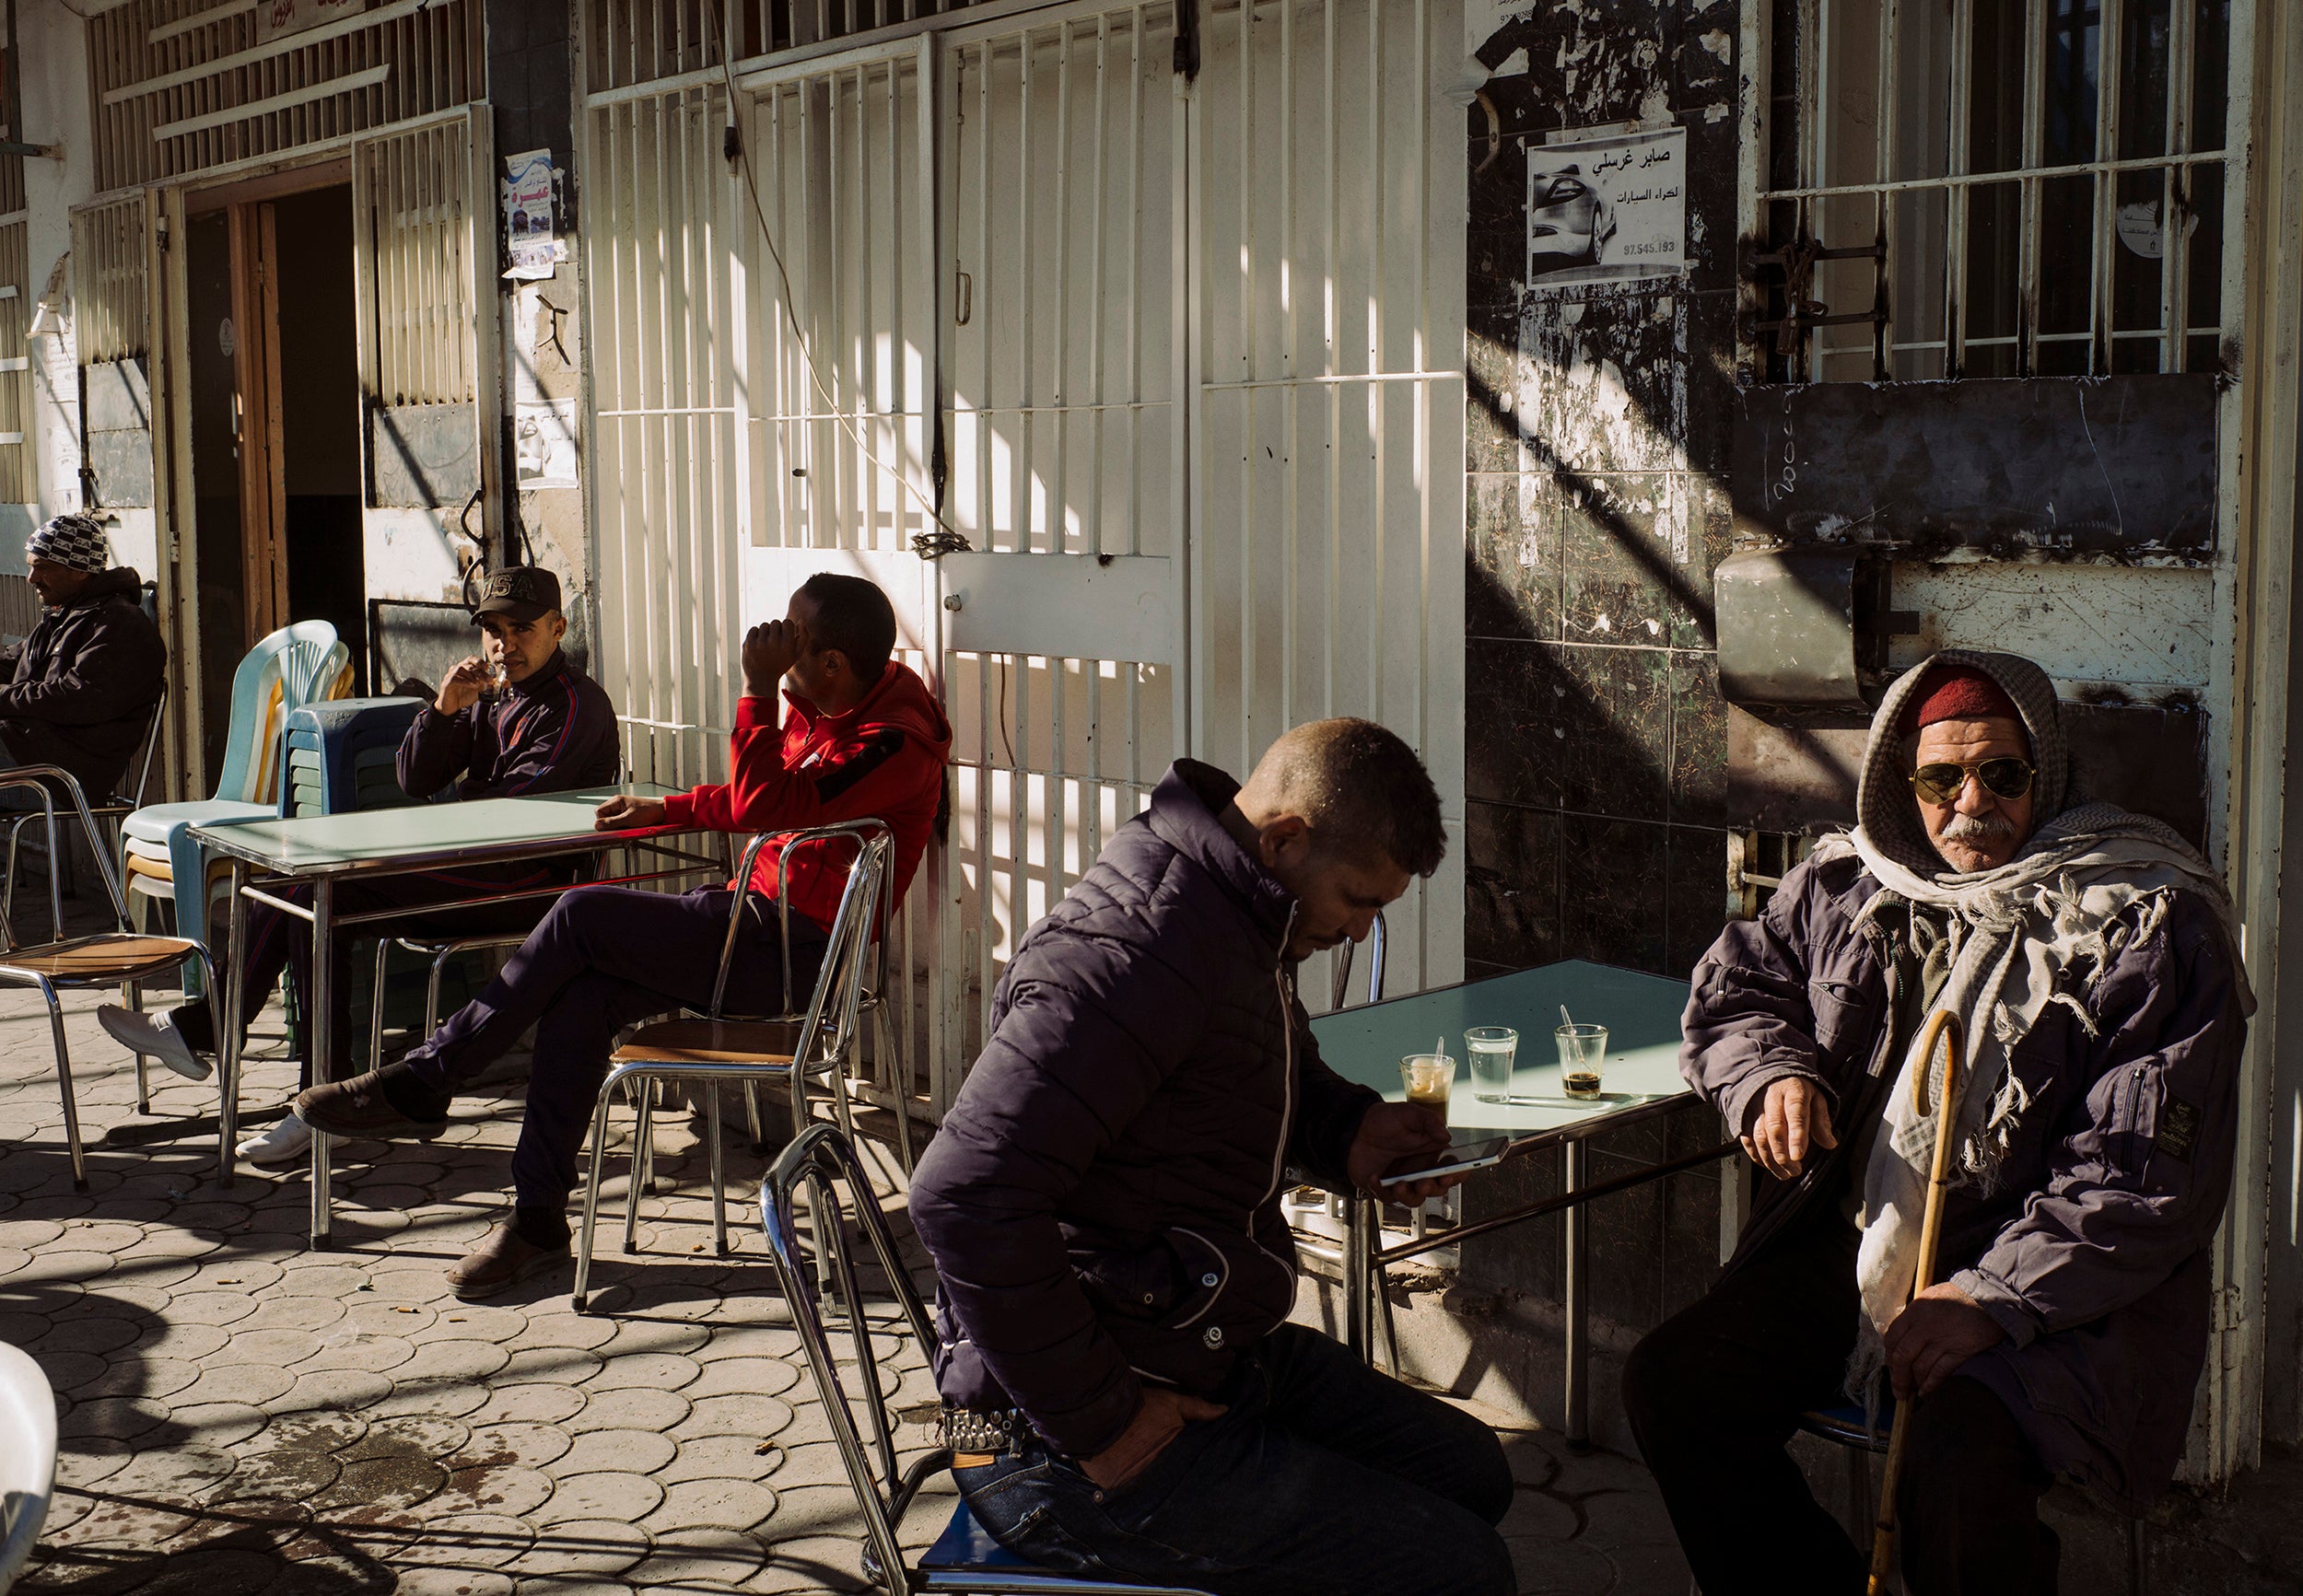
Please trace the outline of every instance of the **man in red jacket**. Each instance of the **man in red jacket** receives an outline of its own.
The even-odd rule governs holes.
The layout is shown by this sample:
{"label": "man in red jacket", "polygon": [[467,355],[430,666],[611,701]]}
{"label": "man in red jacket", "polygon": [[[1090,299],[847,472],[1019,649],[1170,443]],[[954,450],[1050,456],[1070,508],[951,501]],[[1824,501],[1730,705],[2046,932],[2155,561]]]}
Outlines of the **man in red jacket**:
{"label": "man in red jacket", "polygon": [[[614,1035],[626,1024],[655,1014],[708,1004],[732,907],[733,883],[678,896],[621,888],[583,888],[564,896],[487,988],[402,1060],[349,1080],[314,1087],[298,1098],[297,1113],[313,1128],[342,1136],[425,1139],[440,1134],[454,1093],[535,1025],[534,1064],[514,1160],[515,1213],[449,1274],[459,1298],[482,1299],[569,1257],[567,1202]],[[893,829],[897,902],[919,863],[940,805],[951,730],[930,689],[893,654],[896,624],[885,594],[863,578],[819,574],[792,595],[786,619],[754,628],[742,646],[745,688],[731,741],[732,781],[661,799],[619,796],[600,806],[597,824],[606,830],[680,825],[744,833],[789,831],[872,817]],[[789,864],[793,991],[812,985],[846,878],[848,850],[837,844],[803,845]],[[780,1008],[786,950],[774,910],[755,902],[746,912],[730,968],[730,989],[742,1008]],[[764,848],[753,887],[773,893],[779,853]],[[777,726],[776,684],[788,677],[788,711]]]}

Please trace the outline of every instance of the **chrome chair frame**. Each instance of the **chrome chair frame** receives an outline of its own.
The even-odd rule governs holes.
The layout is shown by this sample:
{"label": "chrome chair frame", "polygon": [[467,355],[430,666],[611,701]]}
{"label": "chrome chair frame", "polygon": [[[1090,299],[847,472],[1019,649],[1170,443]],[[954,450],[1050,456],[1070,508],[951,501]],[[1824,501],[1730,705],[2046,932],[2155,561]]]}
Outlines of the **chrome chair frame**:
{"label": "chrome chair frame", "polygon": [[[188,938],[144,937],[133,931],[120,885],[99,841],[95,820],[76,777],[55,765],[27,765],[0,772],[0,787],[29,787],[41,795],[52,860],[56,841],[54,790],[47,783],[59,782],[73,802],[113,911],[114,931],[75,938],[64,936],[60,899],[52,898],[53,935],[49,943],[19,946],[6,917],[0,915],[0,984],[29,985],[39,989],[48,1008],[76,1190],[87,1191],[86,1167],[58,991],[120,985],[124,995],[140,981],[196,961],[211,990],[216,990],[214,969],[205,947]],[[160,953],[117,963],[101,962],[82,973],[58,964],[116,944],[165,944]],[[232,1148],[219,1129],[220,1156],[228,1169]],[[234,1083],[219,1069],[219,1094],[231,1094]]]}
{"label": "chrome chair frame", "polygon": [[754,1142],[761,1135],[755,1090],[762,1080],[788,1085],[794,1129],[807,1125],[809,1076],[827,1077],[836,1123],[853,1134],[845,1080],[847,1053],[853,1046],[864,971],[894,843],[890,828],[875,820],[755,836],[743,853],[706,1023],[730,1021],[724,1011],[731,966],[745,912],[754,905],[751,879],[761,849],[778,837],[790,844],[844,838],[857,846],[807,1009],[792,1015],[787,845],[779,864],[776,904],[783,935],[784,1012],[763,1019],[731,1023],[796,1026],[789,1059],[776,1060],[627,1059],[613,1064],[597,1094],[573,1288],[574,1311],[585,1312],[611,1108],[619,1091],[636,1098],[637,1118],[625,1205],[623,1252],[636,1253],[639,1194],[652,1183],[652,1091],[659,1081],[704,1081],[716,1251],[728,1253],[723,1142],[719,1089],[724,1080],[743,1084]]}
{"label": "chrome chair frame", "polygon": [[[1033,1567],[1009,1553],[994,1563],[953,1561],[947,1549],[977,1542],[981,1533],[963,1502],[936,1545],[917,1562],[905,1558],[899,1527],[929,1479],[951,1464],[950,1450],[933,1447],[906,1464],[901,1459],[890,1404],[900,1382],[883,1378],[874,1330],[915,1337],[923,1351],[933,1344],[934,1330],[854,1147],[834,1125],[821,1122],[805,1126],[779,1157],[763,1184],[760,1201],[763,1231],[825,1415],[865,1523],[865,1574],[888,1591],[970,1593],[974,1596],[1204,1596],[1180,1588],[1094,1580]],[[894,1326],[868,1313],[848,1238],[848,1206],[899,1310]],[[823,1311],[824,1296],[836,1295],[872,1430],[867,1444]],[[807,1240],[803,1241],[796,1197],[807,1195]]]}

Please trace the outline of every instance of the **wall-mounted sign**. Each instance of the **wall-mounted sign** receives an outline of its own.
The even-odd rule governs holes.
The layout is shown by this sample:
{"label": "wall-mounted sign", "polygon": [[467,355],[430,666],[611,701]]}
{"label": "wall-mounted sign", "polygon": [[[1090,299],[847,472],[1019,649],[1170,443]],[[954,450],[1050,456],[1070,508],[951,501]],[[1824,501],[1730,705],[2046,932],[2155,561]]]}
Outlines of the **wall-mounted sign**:
{"label": "wall-mounted sign", "polygon": [[321,24],[357,15],[368,9],[370,0],[259,0],[256,8],[256,37],[259,43],[300,32]]}
{"label": "wall-mounted sign", "polygon": [[566,249],[556,239],[555,205],[555,170],[550,149],[540,149],[506,157],[502,200],[511,262],[504,276],[515,280],[540,280],[553,277],[555,262],[566,258]]}
{"label": "wall-mounted sign", "polygon": [[1686,130],[1673,127],[1527,146],[1527,283],[1537,287],[1674,274],[1686,271]]}
{"label": "wall-mounted sign", "polygon": [[553,488],[576,488],[579,484],[575,399],[569,398],[520,401],[516,404],[515,449],[518,491]]}

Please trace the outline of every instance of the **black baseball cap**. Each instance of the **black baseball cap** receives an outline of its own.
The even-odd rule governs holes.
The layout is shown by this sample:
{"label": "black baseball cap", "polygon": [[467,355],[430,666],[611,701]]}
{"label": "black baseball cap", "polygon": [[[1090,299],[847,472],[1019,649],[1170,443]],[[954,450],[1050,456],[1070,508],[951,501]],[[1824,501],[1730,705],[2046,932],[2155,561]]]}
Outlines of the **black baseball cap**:
{"label": "black baseball cap", "polygon": [[475,625],[483,615],[498,612],[522,623],[532,622],[561,608],[561,588],[556,576],[542,567],[513,566],[495,571],[487,578],[481,600],[472,612]]}

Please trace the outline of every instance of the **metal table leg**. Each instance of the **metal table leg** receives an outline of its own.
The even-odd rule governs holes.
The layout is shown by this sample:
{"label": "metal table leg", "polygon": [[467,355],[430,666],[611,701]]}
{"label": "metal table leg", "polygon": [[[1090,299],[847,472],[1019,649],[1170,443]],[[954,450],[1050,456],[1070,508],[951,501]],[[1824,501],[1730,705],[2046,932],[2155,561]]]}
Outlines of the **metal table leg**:
{"label": "metal table leg", "polygon": [[1346,1198],[1347,1230],[1343,1276],[1346,1343],[1351,1353],[1364,1363],[1373,1363],[1369,1284],[1373,1269],[1376,1233],[1375,1216],[1372,1199],[1355,1191]]}
{"label": "metal table leg", "polygon": [[[331,1079],[334,1043],[332,1022],[333,995],[332,946],[333,879],[322,874],[313,881],[310,1011],[305,1018],[314,1086]],[[310,1174],[311,1204],[310,1243],[315,1251],[332,1248],[332,1137],[315,1129],[312,1134]]]}
{"label": "metal table leg", "polygon": [[[1572,1452],[1591,1450],[1588,1424],[1589,1368],[1588,1308],[1589,1268],[1587,1205],[1576,1204],[1564,1209],[1565,1294],[1565,1417],[1567,1446]],[[1587,1141],[1579,1137],[1563,1144],[1563,1182],[1566,1192],[1577,1192],[1588,1184],[1585,1165]]]}
{"label": "metal table leg", "polygon": [[[219,1084],[219,1188],[229,1190],[234,1184],[243,1044],[240,1021],[245,976],[248,906],[242,891],[247,880],[247,867],[236,859],[230,865],[228,914],[228,952],[222,991],[209,990],[208,998],[217,1041]],[[205,923],[199,931],[205,936]]]}

